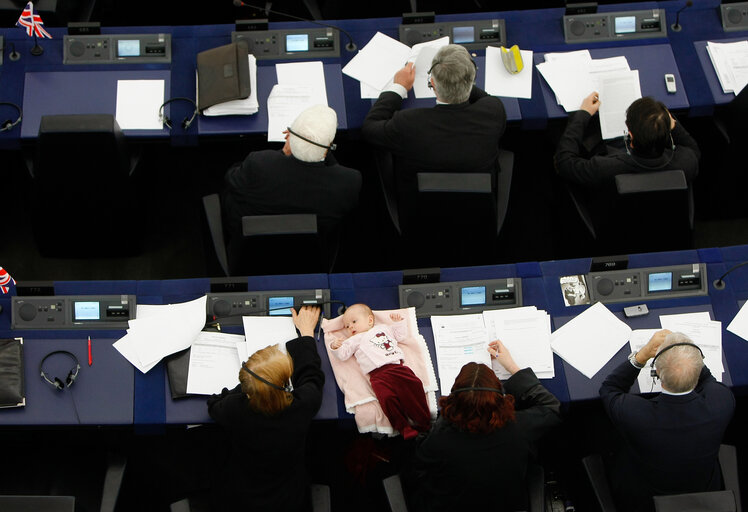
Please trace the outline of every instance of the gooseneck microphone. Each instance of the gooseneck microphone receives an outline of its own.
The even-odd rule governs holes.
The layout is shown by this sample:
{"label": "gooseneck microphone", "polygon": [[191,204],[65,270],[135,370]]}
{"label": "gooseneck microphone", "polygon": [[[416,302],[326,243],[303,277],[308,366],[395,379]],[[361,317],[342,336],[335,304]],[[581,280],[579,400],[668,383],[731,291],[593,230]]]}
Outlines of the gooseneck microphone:
{"label": "gooseneck microphone", "polygon": [[684,4],[686,5],[677,11],[675,23],[671,25],[671,29],[676,32],[677,32],[681,31],[682,27],[679,23],[679,17],[682,11],[692,6],[693,2],[689,0]]}
{"label": "gooseneck microphone", "polygon": [[346,35],[349,40],[345,47],[347,51],[352,52],[357,50],[357,46],[354,42],[352,36],[345,30],[337,26],[323,23],[313,20],[299,17],[285,13],[248,4],[240,0],[232,0],[235,7],[248,7],[264,13],[271,13],[300,21],[311,23],[322,26],[335,29]]}
{"label": "gooseneck microphone", "polygon": [[731,268],[716,280],[713,283],[714,289],[721,290],[725,288],[725,284],[723,280],[726,276],[736,269],[746,265],[748,265],[748,261],[736,265]]}

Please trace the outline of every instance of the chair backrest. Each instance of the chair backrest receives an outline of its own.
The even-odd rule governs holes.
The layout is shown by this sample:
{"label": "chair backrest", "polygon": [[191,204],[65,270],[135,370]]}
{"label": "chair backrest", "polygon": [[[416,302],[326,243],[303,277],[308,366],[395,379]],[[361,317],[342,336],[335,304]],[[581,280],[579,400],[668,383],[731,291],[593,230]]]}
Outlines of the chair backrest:
{"label": "chair backrest", "polygon": [[616,512],[616,507],[608,483],[603,460],[600,454],[593,454],[583,458],[582,462],[594,492],[596,498],[602,512]]}
{"label": "chair backrest", "polygon": [[0,509],[4,512],[27,512],[34,511],[57,512],[73,512],[75,509],[75,497],[71,496],[30,496],[15,495],[11,496],[0,496]]}
{"label": "chair backrest", "polygon": [[661,496],[654,496],[655,512],[701,512],[705,511],[714,512],[736,512],[737,510],[734,493],[730,490]]}

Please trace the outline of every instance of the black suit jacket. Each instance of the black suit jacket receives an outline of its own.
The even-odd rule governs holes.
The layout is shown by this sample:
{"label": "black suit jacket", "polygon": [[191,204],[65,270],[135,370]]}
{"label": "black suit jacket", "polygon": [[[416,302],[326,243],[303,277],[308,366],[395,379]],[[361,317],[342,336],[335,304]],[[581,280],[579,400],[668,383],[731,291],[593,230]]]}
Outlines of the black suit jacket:
{"label": "black suit jacket", "polygon": [[663,393],[651,398],[628,393],[640,371],[628,361],[624,361],[606,379],[599,390],[605,410],[624,438],[625,445],[616,462],[608,471],[617,501],[629,504],[625,510],[646,510],[652,508],[651,496],[658,495],[719,490],[722,486],[718,455],[724,432],[732,417],[735,405],[734,397],[730,389],[715,380],[706,366],[702,369],[696,389],[685,395],[670,395]]}
{"label": "black suit jacket", "polygon": [[225,184],[221,197],[224,220],[230,236],[241,236],[241,217],[249,215],[295,214],[308,213],[317,214],[320,232],[329,232],[336,228],[342,218],[357,205],[361,184],[361,175],[359,171],[339,165],[331,154],[322,162],[308,163],[283,154],[281,150],[264,150],[250,153],[243,162],[229,169],[224,177]]}
{"label": "black suit jacket", "polygon": [[506,113],[501,100],[474,86],[468,101],[460,104],[438,104],[434,107],[401,110],[402,99],[397,93],[386,91],[382,93],[365,118],[361,132],[368,142],[388,150],[394,154],[399,193],[413,194],[416,188],[415,173],[420,171],[491,172],[494,176],[498,169],[498,143],[504,132],[506,124]]}

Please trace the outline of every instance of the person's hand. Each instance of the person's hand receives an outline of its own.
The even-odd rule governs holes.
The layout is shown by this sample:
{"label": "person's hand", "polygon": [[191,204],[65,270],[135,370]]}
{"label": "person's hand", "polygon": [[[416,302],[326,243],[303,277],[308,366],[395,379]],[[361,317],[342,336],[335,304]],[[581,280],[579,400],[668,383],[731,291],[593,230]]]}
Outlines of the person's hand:
{"label": "person's hand", "polygon": [[584,110],[592,116],[598,112],[600,105],[599,95],[597,91],[594,91],[584,99],[580,107],[580,110]]}
{"label": "person's hand", "polygon": [[488,350],[492,357],[496,359],[499,363],[503,367],[512,375],[520,369],[514,361],[508,349],[502,344],[500,340],[496,340],[489,343]]}
{"label": "person's hand", "polygon": [[291,308],[291,310],[293,321],[301,336],[314,336],[314,328],[316,327],[320,314],[320,308],[313,306],[302,306],[297,314],[294,308]]}
{"label": "person's hand", "polygon": [[330,348],[334,350],[338,349],[342,344],[343,342],[344,341],[340,339],[336,339],[330,344]]}
{"label": "person's hand", "polygon": [[390,319],[394,322],[398,322],[403,320],[403,317],[398,313],[390,313]]}
{"label": "person's hand", "polygon": [[415,80],[415,64],[412,62],[407,62],[405,66],[396,72],[394,76],[393,82],[403,86],[408,91],[412,88]]}
{"label": "person's hand", "polygon": [[664,341],[666,336],[672,332],[666,329],[663,329],[656,332],[649,341],[642,349],[638,351],[635,357],[638,363],[643,365],[650,359],[656,355],[659,348]]}
{"label": "person's hand", "polygon": [[288,130],[283,130],[283,132],[285,139],[285,143],[282,149],[282,152],[287,156],[291,156],[291,151],[289,139],[289,135],[290,135]]}

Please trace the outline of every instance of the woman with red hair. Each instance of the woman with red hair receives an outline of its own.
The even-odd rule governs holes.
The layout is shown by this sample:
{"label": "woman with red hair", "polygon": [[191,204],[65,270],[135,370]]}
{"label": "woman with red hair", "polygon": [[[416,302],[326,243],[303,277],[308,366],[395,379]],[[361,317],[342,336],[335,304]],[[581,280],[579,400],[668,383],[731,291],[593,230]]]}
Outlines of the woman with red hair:
{"label": "woman with red hair", "polygon": [[493,341],[488,349],[494,359],[513,375],[503,385],[492,369],[483,364],[467,363],[460,371],[449,395],[440,399],[441,414],[428,436],[417,446],[414,464],[417,478],[416,502],[423,510],[434,511],[473,510],[511,511],[526,510],[528,506],[527,486],[525,480],[528,463],[534,456],[534,442],[552,427],[560,423],[560,402],[542,386],[530,367],[520,370],[501,341]]}

